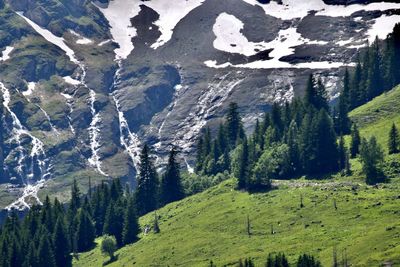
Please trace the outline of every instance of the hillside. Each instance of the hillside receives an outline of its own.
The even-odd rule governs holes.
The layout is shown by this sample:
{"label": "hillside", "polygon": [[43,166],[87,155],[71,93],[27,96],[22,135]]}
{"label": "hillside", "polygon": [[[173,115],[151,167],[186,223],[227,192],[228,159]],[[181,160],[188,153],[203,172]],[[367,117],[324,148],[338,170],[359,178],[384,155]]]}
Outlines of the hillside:
{"label": "hillside", "polygon": [[[141,239],[133,245],[122,248],[117,252],[118,260],[108,266],[206,266],[211,259],[219,266],[226,265],[233,265],[241,258],[250,257],[255,259],[256,266],[263,266],[269,252],[285,252],[292,262],[302,253],[309,253],[318,257],[324,266],[330,266],[332,262],[333,247],[337,247],[339,258],[346,249],[349,261],[354,266],[378,266],[386,262],[396,266],[400,263],[400,226],[398,209],[400,198],[400,176],[393,176],[390,183],[373,187],[365,185],[358,160],[352,160],[353,176],[345,178],[335,174],[328,180],[319,181],[302,179],[289,181],[273,181],[278,188],[269,192],[253,194],[234,190],[235,180],[231,179],[207,191],[167,206],[157,211],[160,218],[161,234],[141,235]],[[359,124],[362,136],[376,135],[379,143],[386,146],[388,129],[393,122],[400,122],[400,118],[397,104],[400,100],[400,86],[381,96],[351,112],[351,118]],[[107,259],[100,254],[100,249],[97,247],[90,252],[81,254],[74,261],[74,266],[100,266]],[[154,213],[145,216],[140,219],[142,227],[153,222]],[[247,215],[250,217],[252,233],[251,238],[247,234],[246,225]],[[305,208],[300,208],[301,195],[304,199]],[[390,158],[399,162],[399,154]],[[275,234],[270,234],[272,226]],[[333,206],[336,201],[337,209]]]}
{"label": "hillside", "polygon": [[4,153],[4,175],[0,175],[0,209],[26,209],[43,201],[46,195],[67,201],[68,190],[74,178],[85,191],[90,177],[93,186],[105,179],[119,178],[134,185],[139,152],[146,142],[157,156],[159,166],[164,167],[170,145],[174,143],[180,150],[180,163],[189,170],[193,167],[196,142],[201,131],[218,124],[226,112],[230,102],[238,102],[246,130],[251,129],[257,119],[275,103],[283,103],[303,94],[308,76],[313,73],[322,79],[330,97],[335,98],[341,87],[341,76],[346,66],[355,64],[357,52],[377,38],[383,41],[400,19],[398,1],[345,0],[279,1],[235,0],[180,0],[170,4],[164,0],[35,0],[0,0],[0,92],[8,96],[4,102],[3,139],[0,145]]}
{"label": "hillside", "polygon": [[393,123],[400,126],[400,86],[398,86],[393,89],[381,95],[364,105],[350,112],[350,117],[360,128],[361,135],[365,137],[369,137],[373,135],[378,137],[378,142],[387,150],[388,133]]}

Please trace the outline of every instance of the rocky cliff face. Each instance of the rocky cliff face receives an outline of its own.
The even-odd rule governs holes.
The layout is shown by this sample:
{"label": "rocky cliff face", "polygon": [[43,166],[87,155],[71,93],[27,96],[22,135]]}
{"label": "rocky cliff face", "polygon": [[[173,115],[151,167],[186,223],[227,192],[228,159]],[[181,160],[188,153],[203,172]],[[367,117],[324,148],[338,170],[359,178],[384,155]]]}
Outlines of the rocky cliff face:
{"label": "rocky cliff face", "polygon": [[234,100],[240,105],[246,128],[251,127],[256,119],[275,102],[282,103],[302,94],[307,77],[311,72],[321,75],[333,99],[340,88],[339,75],[346,65],[351,65],[358,50],[377,35],[383,39],[399,19],[400,4],[387,2],[365,4],[371,1],[313,1],[201,0],[176,1],[172,4],[161,0],[142,1],[138,0],[89,1],[85,0],[63,1],[0,0],[0,84],[4,108],[4,151],[6,171],[0,182],[1,207],[25,208],[47,194],[57,195],[61,199],[67,197],[66,191],[74,177],[85,187],[90,177],[93,185],[104,179],[121,178],[133,184],[140,147],[145,141],[152,146],[158,164],[162,166],[166,153],[172,144],[180,146],[182,164],[190,169],[196,139],[204,127],[216,125],[223,115],[228,104]]}

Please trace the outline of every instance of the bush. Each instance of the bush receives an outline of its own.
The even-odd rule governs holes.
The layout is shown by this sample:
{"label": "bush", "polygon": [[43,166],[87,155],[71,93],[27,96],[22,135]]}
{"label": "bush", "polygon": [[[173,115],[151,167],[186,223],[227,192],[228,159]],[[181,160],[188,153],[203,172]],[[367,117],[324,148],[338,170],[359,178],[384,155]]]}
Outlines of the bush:
{"label": "bush", "polygon": [[101,252],[105,255],[109,256],[111,262],[114,258],[114,254],[117,248],[117,243],[115,237],[113,236],[105,235],[101,243]]}

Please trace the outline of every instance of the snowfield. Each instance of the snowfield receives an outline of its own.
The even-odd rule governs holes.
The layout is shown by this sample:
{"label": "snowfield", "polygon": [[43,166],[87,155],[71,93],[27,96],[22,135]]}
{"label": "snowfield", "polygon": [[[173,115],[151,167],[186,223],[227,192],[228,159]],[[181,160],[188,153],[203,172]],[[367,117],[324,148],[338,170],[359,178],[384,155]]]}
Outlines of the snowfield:
{"label": "snowfield", "polygon": [[10,54],[14,49],[14,47],[8,46],[5,48],[6,49],[2,51],[2,57],[0,57],[0,61],[5,61],[9,59],[10,59]]}

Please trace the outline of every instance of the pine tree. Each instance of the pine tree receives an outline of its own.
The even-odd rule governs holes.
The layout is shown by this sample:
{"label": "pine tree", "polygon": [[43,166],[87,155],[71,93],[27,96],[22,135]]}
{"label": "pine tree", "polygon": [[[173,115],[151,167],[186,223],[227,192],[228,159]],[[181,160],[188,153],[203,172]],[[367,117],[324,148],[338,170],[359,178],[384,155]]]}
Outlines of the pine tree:
{"label": "pine tree", "polygon": [[171,202],[177,201],[183,198],[184,196],[183,188],[181,182],[181,178],[180,174],[179,165],[176,160],[177,152],[174,146],[170,152],[167,167],[162,179],[161,186],[161,203],[165,205]]}
{"label": "pine tree", "polygon": [[315,80],[312,74],[309,77],[308,83],[306,89],[304,100],[304,101],[306,105],[310,105],[317,109],[317,110],[324,109],[329,112],[329,107],[328,103],[326,90],[324,85],[323,84],[321,79]]}
{"label": "pine tree", "polygon": [[119,247],[123,245],[123,230],[124,214],[122,213],[121,206],[120,202],[117,202],[111,201],[107,209],[107,213],[106,213],[103,231],[103,234],[107,234],[115,237],[118,245]]}
{"label": "pine tree", "polygon": [[346,149],[344,140],[343,136],[340,136],[339,143],[339,168],[340,170],[344,170],[346,167]]}
{"label": "pine tree", "polygon": [[388,148],[389,154],[394,154],[399,153],[399,135],[398,130],[394,122],[389,133]]}
{"label": "pine tree", "polygon": [[140,158],[139,174],[137,177],[137,186],[135,194],[135,203],[137,210],[139,216],[143,215],[147,213],[156,209],[158,205],[158,198],[157,194],[158,188],[158,180],[157,173],[149,155],[149,149],[147,145],[145,145],[141,153]]}
{"label": "pine tree", "polygon": [[125,210],[124,217],[123,231],[122,235],[123,239],[123,244],[125,245],[130,244],[134,242],[138,239],[138,235],[140,231],[138,220],[135,209],[134,202],[133,198],[128,198],[128,203]]}
{"label": "pine tree", "polygon": [[291,175],[295,175],[300,173],[301,169],[301,163],[299,147],[298,134],[299,136],[297,125],[295,121],[293,120],[290,125],[289,128],[287,140],[287,144],[289,149],[289,161],[291,168]]}
{"label": "pine tree", "polygon": [[226,129],[229,142],[231,148],[233,148],[236,144],[237,140],[243,137],[243,133],[244,133],[242,126],[241,118],[238,111],[238,107],[237,103],[230,103],[229,105],[228,112],[226,118]]}
{"label": "pine tree", "polygon": [[349,94],[349,102],[350,109],[353,109],[361,104],[360,99],[362,98],[361,94],[362,90],[361,88],[362,78],[362,66],[360,60],[360,55],[357,53],[356,65],[353,76]]}
{"label": "pine tree", "polygon": [[351,139],[350,152],[351,158],[355,158],[357,155],[359,153],[361,140],[360,135],[358,128],[356,124],[353,124],[351,132]]}
{"label": "pine tree", "polygon": [[69,244],[68,238],[66,232],[63,218],[59,217],[57,220],[55,227],[54,232],[52,239],[52,241],[54,248],[54,253],[56,266],[60,267],[64,267],[71,266],[71,260]]}
{"label": "pine tree", "polygon": [[154,214],[153,228],[153,232],[157,234],[158,233],[160,233],[160,228],[159,226],[157,213]]}
{"label": "pine tree", "polygon": [[321,267],[321,263],[312,256],[306,254],[302,254],[298,259],[296,265],[296,267]]}
{"label": "pine tree", "polygon": [[52,246],[51,245],[49,234],[47,230],[43,230],[41,236],[40,241],[37,253],[38,266],[55,267],[56,267],[56,264]]}
{"label": "pine tree", "polygon": [[248,147],[248,143],[246,138],[245,137],[242,143],[242,148],[240,152],[241,152],[239,157],[237,177],[238,179],[238,189],[242,189],[246,188],[247,184],[248,168],[248,162],[249,154]]}
{"label": "pine tree", "polygon": [[95,234],[95,230],[92,222],[90,217],[89,216],[86,211],[80,209],[77,214],[76,217],[76,231],[74,234],[74,246],[75,252],[82,252],[88,250],[92,248],[94,244]]}
{"label": "pine tree", "polygon": [[376,38],[370,49],[371,50],[370,54],[369,69],[369,74],[367,82],[368,87],[368,95],[367,93],[368,100],[370,100],[374,97],[379,95],[383,90],[383,86],[381,68],[381,59],[379,47],[379,40],[377,36]]}
{"label": "pine tree", "polygon": [[349,97],[350,91],[350,86],[349,73],[347,69],[346,69],[344,77],[343,85],[343,89],[340,95],[339,100],[338,111],[339,109],[336,129],[336,133],[339,134],[348,134],[350,131],[351,122],[348,116],[349,109],[350,103]]}
{"label": "pine tree", "polygon": [[73,184],[71,190],[71,198],[69,207],[70,211],[74,214],[80,208],[81,204],[81,194],[76,180],[74,178]]}
{"label": "pine tree", "polygon": [[363,171],[366,176],[366,180],[367,184],[375,184],[384,181],[385,177],[382,169],[382,165],[384,158],[384,154],[382,149],[377,142],[375,137],[371,137],[369,140],[363,139],[361,143],[360,154],[360,158],[362,163],[362,167]]}

